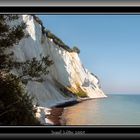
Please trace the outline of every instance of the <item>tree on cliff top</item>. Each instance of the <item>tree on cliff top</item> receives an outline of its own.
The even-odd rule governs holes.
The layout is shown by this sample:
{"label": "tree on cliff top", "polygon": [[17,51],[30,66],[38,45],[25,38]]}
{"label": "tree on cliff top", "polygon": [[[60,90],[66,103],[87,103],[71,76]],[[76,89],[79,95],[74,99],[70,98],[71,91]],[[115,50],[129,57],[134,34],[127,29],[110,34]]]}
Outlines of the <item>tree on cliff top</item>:
{"label": "tree on cliff top", "polygon": [[80,53],[80,49],[78,47],[74,46],[72,50],[75,52],[77,52],[79,54]]}

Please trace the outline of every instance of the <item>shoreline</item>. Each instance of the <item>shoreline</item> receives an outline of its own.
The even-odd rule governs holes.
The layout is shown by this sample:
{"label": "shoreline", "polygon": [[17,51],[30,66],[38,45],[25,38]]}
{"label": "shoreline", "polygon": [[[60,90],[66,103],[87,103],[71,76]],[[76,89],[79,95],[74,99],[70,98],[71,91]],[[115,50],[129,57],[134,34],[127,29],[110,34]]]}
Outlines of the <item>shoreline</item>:
{"label": "shoreline", "polygon": [[52,122],[53,122],[53,124],[49,124],[52,125],[56,126],[54,125],[59,126],[65,126],[66,124],[65,116],[64,115],[64,111],[65,107],[67,107],[75,105],[84,101],[96,99],[94,98],[78,98],[78,99],[67,102],[61,103],[56,105],[52,107],[51,107],[49,112],[50,112],[47,116],[46,114],[46,118]]}
{"label": "shoreline", "polygon": [[49,125],[52,125],[61,126],[66,124],[64,117],[61,116],[63,116],[64,108],[70,106],[72,106],[76,104],[82,102],[77,100],[71,100],[73,101],[63,102],[65,103],[60,103],[51,107],[49,111],[49,114],[45,116],[49,121],[53,122],[54,123]]}

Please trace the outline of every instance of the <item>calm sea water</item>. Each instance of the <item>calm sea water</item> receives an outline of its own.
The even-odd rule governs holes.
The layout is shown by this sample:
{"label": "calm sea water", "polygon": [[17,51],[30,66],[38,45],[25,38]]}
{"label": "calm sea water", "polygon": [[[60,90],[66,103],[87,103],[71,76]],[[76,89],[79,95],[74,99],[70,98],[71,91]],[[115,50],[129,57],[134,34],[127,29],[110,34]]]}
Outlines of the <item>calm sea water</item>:
{"label": "calm sea water", "polygon": [[85,101],[70,107],[65,108],[64,111],[64,117],[66,120],[66,125],[140,125],[140,95],[108,95],[108,97],[106,98],[89,100]]}

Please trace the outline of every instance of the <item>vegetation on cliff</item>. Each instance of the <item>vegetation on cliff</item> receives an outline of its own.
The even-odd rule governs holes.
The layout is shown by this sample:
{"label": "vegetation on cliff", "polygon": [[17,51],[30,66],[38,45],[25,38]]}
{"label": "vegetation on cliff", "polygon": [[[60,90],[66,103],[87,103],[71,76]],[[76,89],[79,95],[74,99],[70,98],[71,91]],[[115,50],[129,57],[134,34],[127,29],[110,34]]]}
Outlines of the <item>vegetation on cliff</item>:
{"label": "vegetation on cliff", "polygon": [[20,78],[24,84],[28,84],[26,83],[30,80],[39,81],[37,82],[41,82],[44,80],[40,77],[42,77],[42,75],[47,75],[49,72],[48,67],[50,67],[53,63],[53,61],[49,59],[49,56],[45,56],[47,57],[42,57],[42,59],[38,60],[35,58],[30,59],[32,60],[28,60],[24,62],[14,62],[13,65],[16,69]]}
{"label": "vegetation on cliff", "polygon": [[75,52],[77,52],[79,54],[80,53],[80,49],[78,47],[74,46],[72,50]]}
{"label": "vegetation on cliff", "polygon": [[[20,40],[24,37],[28,37],[29,36],[25,34],[24,30],[26,27],[25,23],[23,22],[18,25],[13,24],[13,25],[10,23],[15,22],[19,19],[19,15],[0,15],[0,125],[35,125],[40,124],[38,120],[35,117],[35,112],[32,103],[32,98],[25,91],[23,87],[23,83],[22,76],[38,77],[42,74],[47,74],[48,72],[47,68],[54,63],[48,58],[50,57],[44,57],[43,56],[41,60],[36,60],[36,58],[31,59],[33,60],[28,60],[24,62],[18,62],[13,60],[14,53],[11,51],[9,51],[13,46],[18,44]],[[14,69],[21,70],[21,75],[16,76],[13,74],[11,74],[11,70]]]}
{"label": "vegetation on cliff", "polygon": [[11,68],[11,64],[12,58],[10,57],[14,54],[12,52],[8,53],[7,54],[6,50],[11,48],[13,45],[18,44],[19,41],[23,38],[25,34],[23,30],[24,29],[26,28],[25,23],[22,22],[20,25],[11,26],[7,23],[13,22],[11,21],[19,19],[18,18],[18,16],[16,15],[0,15],[0,70],[2,70],[9,71]]}
{"label": "vegetation on cliff", "polygon": [[79,54],[80,53],[80,49],[76,47],[71,48],[67,45],[59,38],[50,31],[48,30],[44,27],[42,22],[37,16],[33,15],[34,20],[40,24],[42,28],[42,33],[46,35],[48,38],[52,39],[54,43],[65,50],[67,50],[69,52],[77,52]]}
{"label": "vegetation on cliff", "polygon": [[0,72],[0,89],[1,87],[0,96],[0,125],[40,125],[40,122],[35,118],[35,114],[34,109],[32,104],[32,100],[33,98],[26,93],[23,87],[19,78],[12,74]]}

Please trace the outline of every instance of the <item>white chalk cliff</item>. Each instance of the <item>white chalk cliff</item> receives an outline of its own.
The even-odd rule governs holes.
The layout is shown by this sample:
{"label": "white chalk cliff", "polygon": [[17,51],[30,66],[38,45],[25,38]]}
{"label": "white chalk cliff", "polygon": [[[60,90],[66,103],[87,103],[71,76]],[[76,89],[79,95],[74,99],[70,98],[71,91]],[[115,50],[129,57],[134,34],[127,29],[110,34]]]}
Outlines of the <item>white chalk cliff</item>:
{"label": "white chalk cliff", "polygon": [[[29,34],[29,36],[25,38],[22,39],[19,44],[15,46],[12,50],[14,53],[14,57],[16,61],[24,62],[25,61],[31,59],[35,57],[39,60],[41,59],[41,55],[45,56],[49,55],[51,60],[55,63],[49,67],[49,74],[45,76],[44,74],[43,78],[43,82],[32,81],[28,81],[26,88],[28,90],[29,94],[33,95],[35,98],[35,104],[36,102],[42,107],[50,107],[57,104],[69,101],[75,100],[79,97],[75,96],[75,94],[80,91],[86,92],[88,98],[97,98],[106,97],[106,96],[103,92],[100,87],[98,78],[94,75],[89,72],[82,64],[79,57],[78,53],[74,52],[70,52],[61,47],[55,43],[54,43],[53,39],[49,38],[44,34],[42,32],[42,26],[37,20],[36,21],[34,16],[30,15],[23,15],[18,19],[18,23],[17,21],[10,24],[15,24],[19,23],[23,21],[25,22],[27,26],[25,30],[27,30],[25,32]],[[64,87],[73,93],[63,93],[66,92],[60,89]]]}

